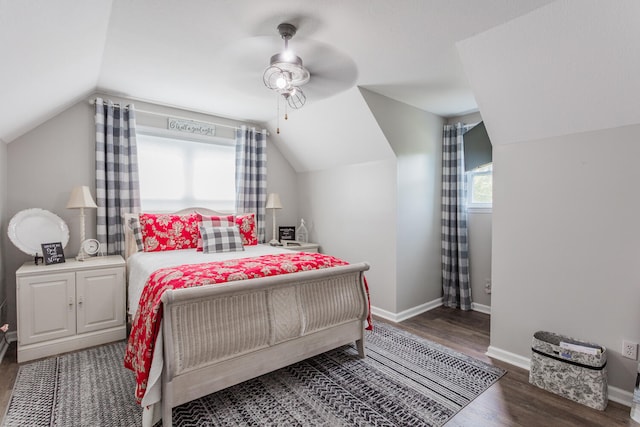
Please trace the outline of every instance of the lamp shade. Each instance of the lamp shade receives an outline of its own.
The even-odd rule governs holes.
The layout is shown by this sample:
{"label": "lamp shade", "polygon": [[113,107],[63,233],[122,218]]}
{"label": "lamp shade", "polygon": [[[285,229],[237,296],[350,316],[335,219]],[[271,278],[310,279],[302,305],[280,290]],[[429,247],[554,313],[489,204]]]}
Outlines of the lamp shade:
{"label": "lamp shade", "polygon": [[98,208],[92,197],[88,186],[76,186],[72,191],[68,202],[66,208]]}
{"label": "lamp shade", "polygon": [[278,193],[269,193],[267,199],[266,205],[266,209],[282,209],[283,207],[281,203],[280,198]]}

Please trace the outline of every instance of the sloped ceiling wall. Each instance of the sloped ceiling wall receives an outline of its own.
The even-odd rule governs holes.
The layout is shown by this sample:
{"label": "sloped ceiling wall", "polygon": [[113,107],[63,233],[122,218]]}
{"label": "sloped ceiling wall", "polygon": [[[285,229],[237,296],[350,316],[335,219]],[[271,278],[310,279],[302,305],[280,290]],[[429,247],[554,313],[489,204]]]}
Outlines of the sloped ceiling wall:
{"label": "sloped ceiling wall", "polygon": [[[279,23],[291,21],[300,27],[291,44],[313,74],[312,81],[304,89],[309,99],[302,111],[292,112],[288,130],[280,135],[280,146],[286,145],[298,170],[315,170],[327,167],[326,154],[315,148],[343,149],[334,139],[333,125],[349,125],[339,132],[352,142],[359,138],[375,141],[363,161],[381,157],[380,147],[376,147],[375,127],[354,138],[351,129],[368,127],[370,121],[359,122],[364,112],[352,111],[355,89],[361,87],[443,117],[477,109],[453,43],[535,9],[553,0],[532,0],[517,2],[510,0],[403,0],[397,3],[386,0],[366,0],[307,2],[292,0],[215,0],[156,1],[152,0],[58,0],[54,2],[0,0],[0,105],[0,139],[8,143],[96,91],[263,125],[275,132],[275,96],[262,85],[261,75],[270,55],[283,48],[275,29]],[[310,140],[311,150],[302,153],[298,135],[308,136],[320,129],[320,122],[328,131]],[[338,167],[355,152],[348,147],[343,157],[334,156]],[[297,131],[295,122],[308,127]]]}
{"label": "sloped ceiling wall", "polygon": [[9,142],[31,129],[65,110],[96,89],[102,63],[111,8],[111,1],[95,0],[78,1],[63,0],[59,1],[0,1],[0,54],[2,58],[0,69],[0,133],[4,141]]}
{"label": "sloped ceiling wall", "polygon": [[391,158],[395,155],[357,86],[347,92],[308,106],[303,109],[289,113],[288,121],[280,120],[280,136],[274,132],[277,126],[275,121],[270,121],[271,136],[269,140],[276,145],[289,161],[297,172],[325,170],[330,168]]}
{"label": "sloped ceiling wall", "polygon": [[511,143],[640,123],[640,50],[637,45],[640,38],[640,2],[632,0],[607,1],[603,0],[560,0],[456,44],[493,145]]}

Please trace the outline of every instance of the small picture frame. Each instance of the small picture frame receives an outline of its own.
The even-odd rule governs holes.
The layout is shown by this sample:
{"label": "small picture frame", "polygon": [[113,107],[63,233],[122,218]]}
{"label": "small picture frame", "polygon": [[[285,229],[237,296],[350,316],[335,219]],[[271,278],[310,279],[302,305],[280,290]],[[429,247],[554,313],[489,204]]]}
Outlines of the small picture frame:
{"label": "small picture frame", "polygon": [[45,243],[41,244],[44,263],[45,265],[56,264],[65,262],[65,258],[63,250],[62,242],[54,242],[52,243]]}
{"label": "small picture frame", "polygon": [[283,241],[290,241],[295,240],[295,226],[282,226],[278,227],[279,240],[282,242]]}

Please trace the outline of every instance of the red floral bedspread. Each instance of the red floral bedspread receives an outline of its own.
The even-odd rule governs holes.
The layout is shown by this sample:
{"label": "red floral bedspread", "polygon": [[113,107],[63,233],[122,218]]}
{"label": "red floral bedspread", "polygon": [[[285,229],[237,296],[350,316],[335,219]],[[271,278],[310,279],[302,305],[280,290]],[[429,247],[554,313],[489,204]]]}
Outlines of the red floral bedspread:
{"label": "red floral bedspread", "polygon": [[[313,253],[294,252],[288,253],[197,264],[190,264],[160,269],[151,274],[141,296],[138,309],[134,319],[126,350],[124,362],[125,367],[136,373],[136,400],[140,403],[146,391],[147,381],[153,356],[155,341],[158,333],[162,311],[161,297],[165,290],[207,285],[290,273],[346,265],[347,262],[325,254]],[[369,309],[367,329],[372,329]],[[368,286],[366,289],[368,298]]]}

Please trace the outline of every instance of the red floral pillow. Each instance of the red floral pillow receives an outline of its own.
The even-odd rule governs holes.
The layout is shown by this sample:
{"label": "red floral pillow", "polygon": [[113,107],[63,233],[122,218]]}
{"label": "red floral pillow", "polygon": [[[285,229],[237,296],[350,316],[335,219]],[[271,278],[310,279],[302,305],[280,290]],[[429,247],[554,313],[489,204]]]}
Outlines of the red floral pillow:
{"label": "red floral pillow", "polygon": [[244,246],[258,245],[257,235],[257,231],[255,219],[255,214],[251,213],[252,214],[244,214],[235,216],[235,221],[239,228],[243,241]]}
{"label": "red floral pillow", "polygon": [[199,237],[198,218],[195,213],[187,215],[155,214],[148,214],[144,213],[139,216],[144,251],[147,252],[195,248]]}
{"label": "red floral pillow", "polygon": [[[201,226],[208,227],[232,227],[236,225],[235,220],[233,215],[223,216],[208,216],[197,213],[198,221],[198,229],[199,231]],[[201,234],[199,233],[196,247],[198,251],[203,251],[203,242]]]}

